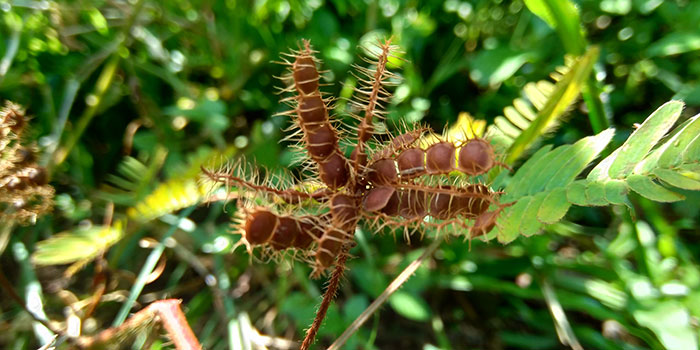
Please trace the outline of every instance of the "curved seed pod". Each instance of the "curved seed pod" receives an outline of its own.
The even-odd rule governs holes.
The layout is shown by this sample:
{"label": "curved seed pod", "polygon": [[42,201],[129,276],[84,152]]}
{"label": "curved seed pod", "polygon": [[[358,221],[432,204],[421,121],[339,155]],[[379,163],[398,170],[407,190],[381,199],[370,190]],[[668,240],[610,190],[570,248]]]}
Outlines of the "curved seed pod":
{"label": "curved seed pod", "polygon": [[319,93],[314,95],[306,96],[299,96],[299,103],[297,113],[303,123],[304,126],[315,123],[324,123],[328,121],[328,114],[326,105]]}
{"label": "curved seed pod", "polygon": [[495,227],[498,216],[501,210],[499,209],[497,210],[483,213],[477,217],[473,225],[470,229],[470,238],[477,237],[488,233]]}
{"label": "curved seed pod", "polygon": [[483,174],[489,171],[495,164],[495,155],[493,149],[489,143],[482,139],[472,139],[462,146],[459,151],[457,166],[458,170],[468,175],[475,176]]}
{"label": "curved seed pod", "polygon": [[398,214],[406,219],[412,219],[425,217],[427,215],[426,204],[426,198],[427,196],[425,191],[421,190],[409,189],[411,190],[404,190],[399,192],[399,203]]}
{"label": "curved seed pod", "polygon": [[278,222],[270,241],[271,246],[276,250],[281,250],[289,248],[293,246],[293,243],[301,232],[300,226],[297,220],[291,217],[282,216],[278,218]]}
{"label": "curved seed pod", "polygon": [[300,231],[291,245],[295,248],[301,249],[305,249],[309,247],[313,242],[321,237],[324,232],[308,218],[302,218],[299,222],[300,227]]}
{"label": "curved seed pod", "polygon": [[377,185],[382,184],[390,184],[398,182],[398,175],[395,164],[395,161],[390,159],[381,159],[369,165],[369,170],[368,179],[373,183]]}
{"label": "curved seed pod", "polygon": [[353,229],[355,222],[359,219],[357,205],[356,201],[352,197],[342,194],[337,194],[331,198],[331,217],[334,226],[348,230]]}
{"label": "curved seed pod", "polygon": [[402,151],[397,158],[397,163],[400,175],[402,179],[409,179],[426,174],[425,163],[425,153],[422,149],[416,148],[415,148]]}
{"label": "curved seed pod", "polygon": [[377,187],[372,189],[364,196],[363,201],[363,210],[371,212],[380,211],[386,207],[389,203],[392,198],[395,194],[396,190],[391,187],[386,187]]}
{"label": "curved seed pod", "polygon": [[383,148],[380,151],[373,154],[372,159],[373,160],[385,158],[388,158],[398,151],[406,149],[412,146],[422,135],[425,132],[430,129],[423,127],[421,127],[416,129],[408,131],[400,135],[395,137]]}
{"label": "curved seed pod", "polygon": [[352,197],[342,194],[337,194],[332,197],[330,202],[331,224],[325,232],[320,240],[316,256],[316,262],[321,271],[332,264],[344,244],[351,240],[353,236],[353,231],[359,219],[359,215],[356,201]]}
{"label": "curved seed pod", "polygon": [[440,174],[447,173],[455,169],[455,146],[449,142],[439,142],[429,147],[426,151],[426,169],[429,174]]}
{"label": "curved seed pod", "polygon": [[257,210],[247,215],[243,226],[244,238],[252,245],[260,245],[268,242],[271,238],[278,224],[278,216],[271,212],[266,210]]}
{"label": "curved seed pod", "polygon": [[331,226],[324,233],[319,243],[318,249],[316,253],[316,263],[321,270],[331,266],[342,247],[342,246],[347,240],[345,232],[336,228]]}
{"label": "curved seed pod", "polygon": [[486,211],[491,204],[493,196],[488,187],[478,184],[473,184],[464,189],[453,189],[450,187],[441,187],[440,190],[451,190],[448,192],[440,192],[434,193],[430,201],[429,214],[435,218],[443,220],[455,217],[461,215],[468,217],[476,217]]}
{"label": "curved seed pod", "polygon": [[319,175],[321,179],[329,188],[334,189],[338,188],[344,185],[348,182],[350,174],[349,165],[345,157],[340,154],[339,151],[335,151],[322,162],[319,163]]}
{"label": "curved seed pod", "polygon": [[328,122],[317,127],[306,127],[306,139],[308,152],[312,158],[318,161],[321,161],[330,155],[337,147],[337,135]]}
{"label": "curved seed pod", "polygon": [[295,60],[292,66],[293,76],[296,89],[302,94],[308,95],[313,93],[318,89],[320,76],[318,72],[313,57],[309,54],[305,55],[298,55]]}
{"label": "curved seed pod", "polygon": [[319,90],[319,74],[309,41],[304,41],[304,48],[298,52],[292,52],[296,60],[291,64],[292,76],[294,83],[294,88],[299,94],[288,99],[297,101],[295,111],[298,117],[297,122],[303,133],[307,151],[312,160],[317,163],[321,180],[331,189],[336,189],[346,184],[350,178],[350,172],[347,160],[341,152],[338,146],[338,136],[337,132],[330,123],[326,103],[323,99]]}

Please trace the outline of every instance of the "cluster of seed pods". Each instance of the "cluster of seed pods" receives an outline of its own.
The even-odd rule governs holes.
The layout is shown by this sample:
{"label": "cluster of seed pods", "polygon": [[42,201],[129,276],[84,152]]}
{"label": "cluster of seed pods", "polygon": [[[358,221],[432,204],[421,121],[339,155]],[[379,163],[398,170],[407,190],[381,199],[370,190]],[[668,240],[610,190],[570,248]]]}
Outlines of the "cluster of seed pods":
{"label": "cluster of seed pods", "polygon": [[295,55],[295,59],[291,66],[294,85],[297,95],[292,97],[296,102],[295,112],[297,116],[297,122],[303,132],[303,139],[310,158],[318,164],[319,177],[330,189],[335,189],[345,185],[350,177],[349,165],[346,158],[338,146],[338,134],[331,124],[329,119],[328,108],[319,90],[320,75],[310,48],[308,42],[305,42],[305,48]]}
{"label": "cluster of seed pods", "polygon": [[313,261],[315,277],[332,265],[345,245],[353,241],[354,231],[361,217],[376,221],[382,220],[395,227],[423,223],[428,216],[442,223],[457,223],[466,228],[465,219],[472,219],[471,237],[484,233],[492,227],[500,209],[489,213],[489,208],[496,203],[496,194],[487,185],[464,183],[447,185],[444,181],[430,181],[431,178],[457,171],[469,176],[481,176],[498,164],[491,145],[483,139],[475,138],[456,145],[451,142],[439,141],[421,149],[418,141],[430,128],[419,127],[400,134],[378,150],[369,152],[366,143],[374,132],[373,118],[381,117],[380,102],[387,101],[388,93],[381,86],[394,76],[384,68],[391,48],[388,42],[380,46],[384,52],[372,62],[374,69],[360,68],[362,87],[359,92],[364,117],[352,115],[360,120],[357,130],[357,144],[348,160],[340,149],[338,133],[330,121],[327,103],[319,90],[321,76],[317,67],[318,63],[308,42],[304,41],[302,49],[292,52],[290,60],[285,62],[289,67],[292,82],[284,91],[293,94],[282,101],[291,102],[292,109],[282,114],[292,115],[297,131],[287,139],[301,135],[300,146],[308,153],[309,162],[317,172],[315,177],[326,186],[315,192],[302,192],[292,189],[285,190],[247,182],[239,177],[211,172],[204,172],[211,178],[219,182],[234,181],[251,190],[264,192],[292,206],[298,206],[308,199],[319,205],[316,210],[304,210],[315,215],[295,216],[278,213],[296,211],[256,205],[252,208],[241,207],[237,226],[244,244],[250,249],[257,246],[271,247],[269,251],[277,252],[289,249],[300,251]]}
{"label": "cluster of seed pods", "polygon": [[279,251],[291,248],[302,249],[308,249],[314,241],[318,240],[323,232],[315,218],[311,216],[305,216],[299,217],[280,215],[276,214],[265,208],[257,208],[250,210],[244,210],[238,225],[241,229],[241,233],[249,247],[260,245],[269,244],[274,250]]}
{"label": "cluster of seed pods", "polygon": [[419,177],[446,174],[456,170],[470,176],[478,176],[487,172],[497,164],[494,152],[490,144],[485,140],[478,138],[471,139],[458,146],[451,142],[441,141],[424,148],[414,145],[424,130],[418,129],[396,137],[389,145],[375,154],[364,172],[368,190],[363,199],[363,208],[366,212],[377,213],[392,217],[400,217],[411,222],[422,222],[426,215],[439,220],[450,220],[460,218],[475,219],[470,236],[480,235],[494,223],[497,216],[488,211],[491,204],[495,204],[495,194],[487,186],[480,184],[468,184],[464,186],[428,186],[415,181]]}
{"label": "cluster of seed pods", "polygon": [[48,174],[44,168],[36,164],[37,158],[32,146],[22,145],[22,136],[27,125],[27,119],[20,107],[11,103],[7,103],[4,108],[0,109],[0,218],[10,218],[15,219],[22,223],[29,223],[41,214],[51,209],[52,205],[53,189],[48,183]]}
{"label": "cluster of seed pods", "polygon": [[[454,171],[458,171],[470,176],[478,176],[487,172],[497,164],[494,152],[490,144],[481,138],[475,138],[467,141],[458,147],[451,142],[443,141],[433,144],[426,148],[403,146],[395,157],[385,151],[380,151],[381,155],[368,166],[367,177],[373,184],[391,184],[425,175],[437,175],[446,174]],[[398,138],[405,144],[406,137]]]}

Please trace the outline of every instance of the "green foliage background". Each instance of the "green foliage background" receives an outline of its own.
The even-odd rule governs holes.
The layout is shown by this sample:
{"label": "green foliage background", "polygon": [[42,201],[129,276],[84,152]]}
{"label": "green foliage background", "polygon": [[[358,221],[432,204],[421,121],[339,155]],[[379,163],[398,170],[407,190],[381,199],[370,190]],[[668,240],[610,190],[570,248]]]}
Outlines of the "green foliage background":
{"label": "green foliage background", "polygon": [[[601,50],[580,101],[574,103],[565,120],[541,142],[555,146],[572,143],[612,126],[617,130],[610,144],[617,149],[646,117],[671,98],[686,102],[680,122],[697,113],[700,102],[700,2],[684,0],[524,1],[344,1],[133,1],[0,1],[0,98],[24,105],[32,116],[31,140],[36,141],[56,189],[56,210],[33,226],[14,228],[0,258],[1,268],[24,298],[43,296],[43,312],[51,319],[65,322],[64,306],[92,296],[93,257],[103,248],[110,273],[107,296],[83,326],[87,335],[116,324],[118,312],[152,250],[138,243],[173,235],[164,251],[165,269],[157,280],[144,286],[136,301],[142,305],[166,297],[181,298],[190,324],[207,349],[244,348],[254,331],[297,341],[311,320],[325,284],[308,279],[309,267],[299,263],[251,263],[245,252],[229,252],[238,237],[227,232],[233,204],[224,213],[222,202],[196,208],[185,222],[177,222],[176,211],[199,202],[205,191],[196,181],[200,165],[243,154],[272,170],[290,167],[294,155],[278,142],[289,119],[272,115],[285,109],[275,92],[284,67],[270,63],[308,37],[328,70],[326,93],[348,98],[356,81],[348,71],[358,59],[358,45],[392,35],[405,52],[396,69],[404,78],[389,107],[389,120],[427,123],[439,130],[456,121],[460,111],[493,122],[529,82],[542,80],[564,62],[565,54],[583,54],[591,44]],[[700,288],[698,226],[700,194],[684,190],[685,201],[662,205],[631,194],[634,219],[626,207],[571,207],[564,221],[543,227],[543,234],[518,238],[509,244],[473,240],[471,250],[461,238],[449,238],[373,319],[348,341],[347,349],[560,349],[562,341],[600,349],[686,349],[697,347]],[[421,254],[427,242],[413,239],[409,245],[397,235],[359,230],[348,277],[320,333],[319,345],[329,345],[402,269]],[[0,299],[0,348],[36,349],[51,336],[31,328],[30,318],[8,298]],[[63,256],[38,243],[63,230],[89,236],[88,249],[59,248]],[[84,259],[85,267],[69,279],[59,278],[66,266],[36,266],[27,256],[33,252],[55,264]],[[114,219],[119,229],[100,229],[108,202],[115,202]],[[158,340],[150,348],[170,346]]]}

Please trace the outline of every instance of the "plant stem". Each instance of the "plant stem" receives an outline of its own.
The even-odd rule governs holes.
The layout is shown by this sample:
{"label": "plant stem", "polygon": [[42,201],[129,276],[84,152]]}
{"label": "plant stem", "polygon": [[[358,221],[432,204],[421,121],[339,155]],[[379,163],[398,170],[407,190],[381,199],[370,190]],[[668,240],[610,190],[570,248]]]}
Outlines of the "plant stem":
{"label": "plant stem", "polygon": [[346,267],[346,262],[348,258],[348,252],[351,245],[347,244],[342,248],[336,263],[335,268],[329,281],[328,287],[325,293],[321,304],[316,314],[315,318],[304,339],[300,348],[300,350],[308,350],[315,339],[318,331],[325,317],[329,307],[336,294]]}
{"label": "plant stem", "polygon": [[421,256],[409,264],[389,285],[376,300],[371,303],[353,322],[327,350],[339,350],[352,335],[360,328],[362,324],[384,304],[392,294],[400,288],[416,271],[428,257],[432,256],[433,252],[439,247],[442,242],[440,239],[434,239],[432,243],[428,246]]}

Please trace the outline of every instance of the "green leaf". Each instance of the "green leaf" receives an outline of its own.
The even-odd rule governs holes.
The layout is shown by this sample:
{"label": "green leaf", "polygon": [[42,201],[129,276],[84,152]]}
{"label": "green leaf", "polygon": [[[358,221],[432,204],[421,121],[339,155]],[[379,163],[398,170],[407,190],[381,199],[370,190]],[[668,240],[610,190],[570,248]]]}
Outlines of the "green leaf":
{"label": "green leaf", "polygon": [[659,147],[655,149],[641,162],[634,168],[634,173],[645,174],[650,172],[657,167],[668,168],[674,167],[683,161],[683,155],[686,149],[692,141],[700,132],[700,114],[686,121],[671,132],[664,143]]}
{"label": "green leaf", "polygon": [[605,197],[607,201],[613,204],[620,205],[625,205],[631,208],[633,208],[627,196],[628,192],[628,188],[625,181],[619,180],[611,180],[604,183]]}
{"label": "green leaf", "polygon": [[570,145],[563,145],[556,148],[540,159],[540,160],[536,165],[537,172],[535,176],[530,176],[530,180],[527,184],[527,189],[526,194],[532,195],[541,191],[554,176],[557,171],[563,167],[572,156],[572,152],[569,150],[574,146]]}
{"label": "green leaf", "polygon": [[36,250],[32,255],[32,262],[38,265],[56,265],[73,263],[82,260],[91,260],[114,244],[123,236],[122,225],[117,223],[114,227],[96,226],[86,229],[79,229],[74,231],[59,233],[43,241],[37,243]]}
{"label": "green leaf", "polygon": [[514,141],[510,146],[507,152],[506,163],[511,164],[521,156],[545,131],[549,130],[564,113],[579,94],[583,84],[590,73],[599,53],[599,48],[592,47],[573,65],[571,69],[555,86],[554,90],[548,98],[546,103],[539,112],[528,128],[523,131]]}
{"label": "green leaf", "polygon": [[691,324],[690,316],[687,309],[678,301],[674,300],[667,300],[655,304],[651,309],[633,311],[634,317],[639,324],[652,330],[658,337],[666,349],[697,349],[698,345],[695,333]]}
{"label": "green leaf", "polygon": [[660,202],[672,202],[682,200],[685,198],[683,195],[673,192],[657,184],[648,177],[644,175],[634,174],[636,175],[630,175],[627,179],[628,186],[634,191],[646,198]]}
{"label": "green leaf", "polygon": [[642,124],[627,140],[621,147],[619,152],[609,168],[608,173],[611,178],[622,178],[631,173],[634,168],[648,153],[652,148],[666,133],[679,117],[682,111],[684,104],[679,101],[671,101],[664,104],[648,117]]}
{"label": "green leaf", "polygon": [[543,223],[548,224],[552,224],[561,220],[565,215],[571,205],[567,198],[567,189],[559,187],[548,192],[537,213],[537,219]]}
{"label": "green leaf", "polygon": [[606,198],[606,194],[604,184],[600,182],[590,182],[586,185],[585,194],[586,198],[589,206],[604,206],[609,204]]}
{"label": "green leaf", "polygon": [[506,202],[512,198],[515,199],[525,194],[526,193],[526,189],[524,185],[527,179],[531,178],[540,170],[537,166],[539,161],[548,154],[552,147],[552,145],[546,145],[541,148],[526,161],[515,174],[504,191],[505,192],[504,199]]}
{"label": "green leaf", "polygon": [[568,52],[574,54],[582,54],[586,46],[586,42],[583,36],[578,8],[569,0],[525,0],[525,4],[532,12],[545,21],[548,25],[556,30]]}
{"label": "green leaf", "polygon": [[497,235],[499,242],[506,244],[516,239],[520,232],[520,224],[525,219],[523,215],[533,197],[528,196],[520,199],[516,204],[508,208],[504,209],[497,221]]}
{"label": "green leaf", "polygon": [[684,151],[683,156],[683,161],[686,163],[696,162],[700,162],[700,133],[689,144]]}
{"label": "green leaf", "polygon": [[587,201],[586,192],[585,194],[586,188],[586,183],[583,181],[577,181],[570,184],[567,188],[566,196],[568,201],[573,204],[581,206],[586,206],[588,202]]}
{"label": "green leaf", "polygon": [[680,129],[676,135],[668,141],[664,152],[660,156],[658,162],[658,167],[669,168],[678,165],[683,159],[683,155],[692,141],[700,135],[700,113],[687,121]]}
{"label": "green leaf", "polygon": [[536,219],[538,213],[545,198],[547,194],[546,192],[540,192],[531,199],[522,217],[519,230],[522,234],[526,236],[530,236],[535,234],[539,231],[542,226],[541,222]]}
{"label": "green leaf", "polygon": [[397,313],[406,318],[416,321],[427,321],[430,317],[430,307],[424,300],[411,293],[404,291],[397,291],[389,297],[389,302],[391,306]]}
{"label": "green leaf", "polygon": [[483,51],[479,53],[471,63],[470,77],[481,86],[494,86],[504,81],[509,78],[514,74],[526,63],[533,57],[533,53],[526,51],[517,51],[504,46],[493,50]]}
{"label": "green leaf", "polygon": [[647,50],[647,56],[649,57],[674,55],[688,52],[700,49],[700,34],[696,32],[683,33],[681,32],[675,32],[677,33],[672,33],[651,44]]}
{"label": "green leaf", "polygon": [[690,190],[700,190],[700,181],[695,180],[689,177],[683,175],[676,171],[662,168],[656,168],[653,172],[658,178],[671,185],[680,188]]}
{"label": "green leaf", "polygon": [[557,170],[555,174],[549,178],[546,189],[551,189],[567,185],[577,177],[588,165],[592,160],[596,158],[599,154],[610,142],[614,134],[614,129],[608,129],[595,136],[590,136],[580,140],[575,143],[567,154],[568,158],[565,164]]}

